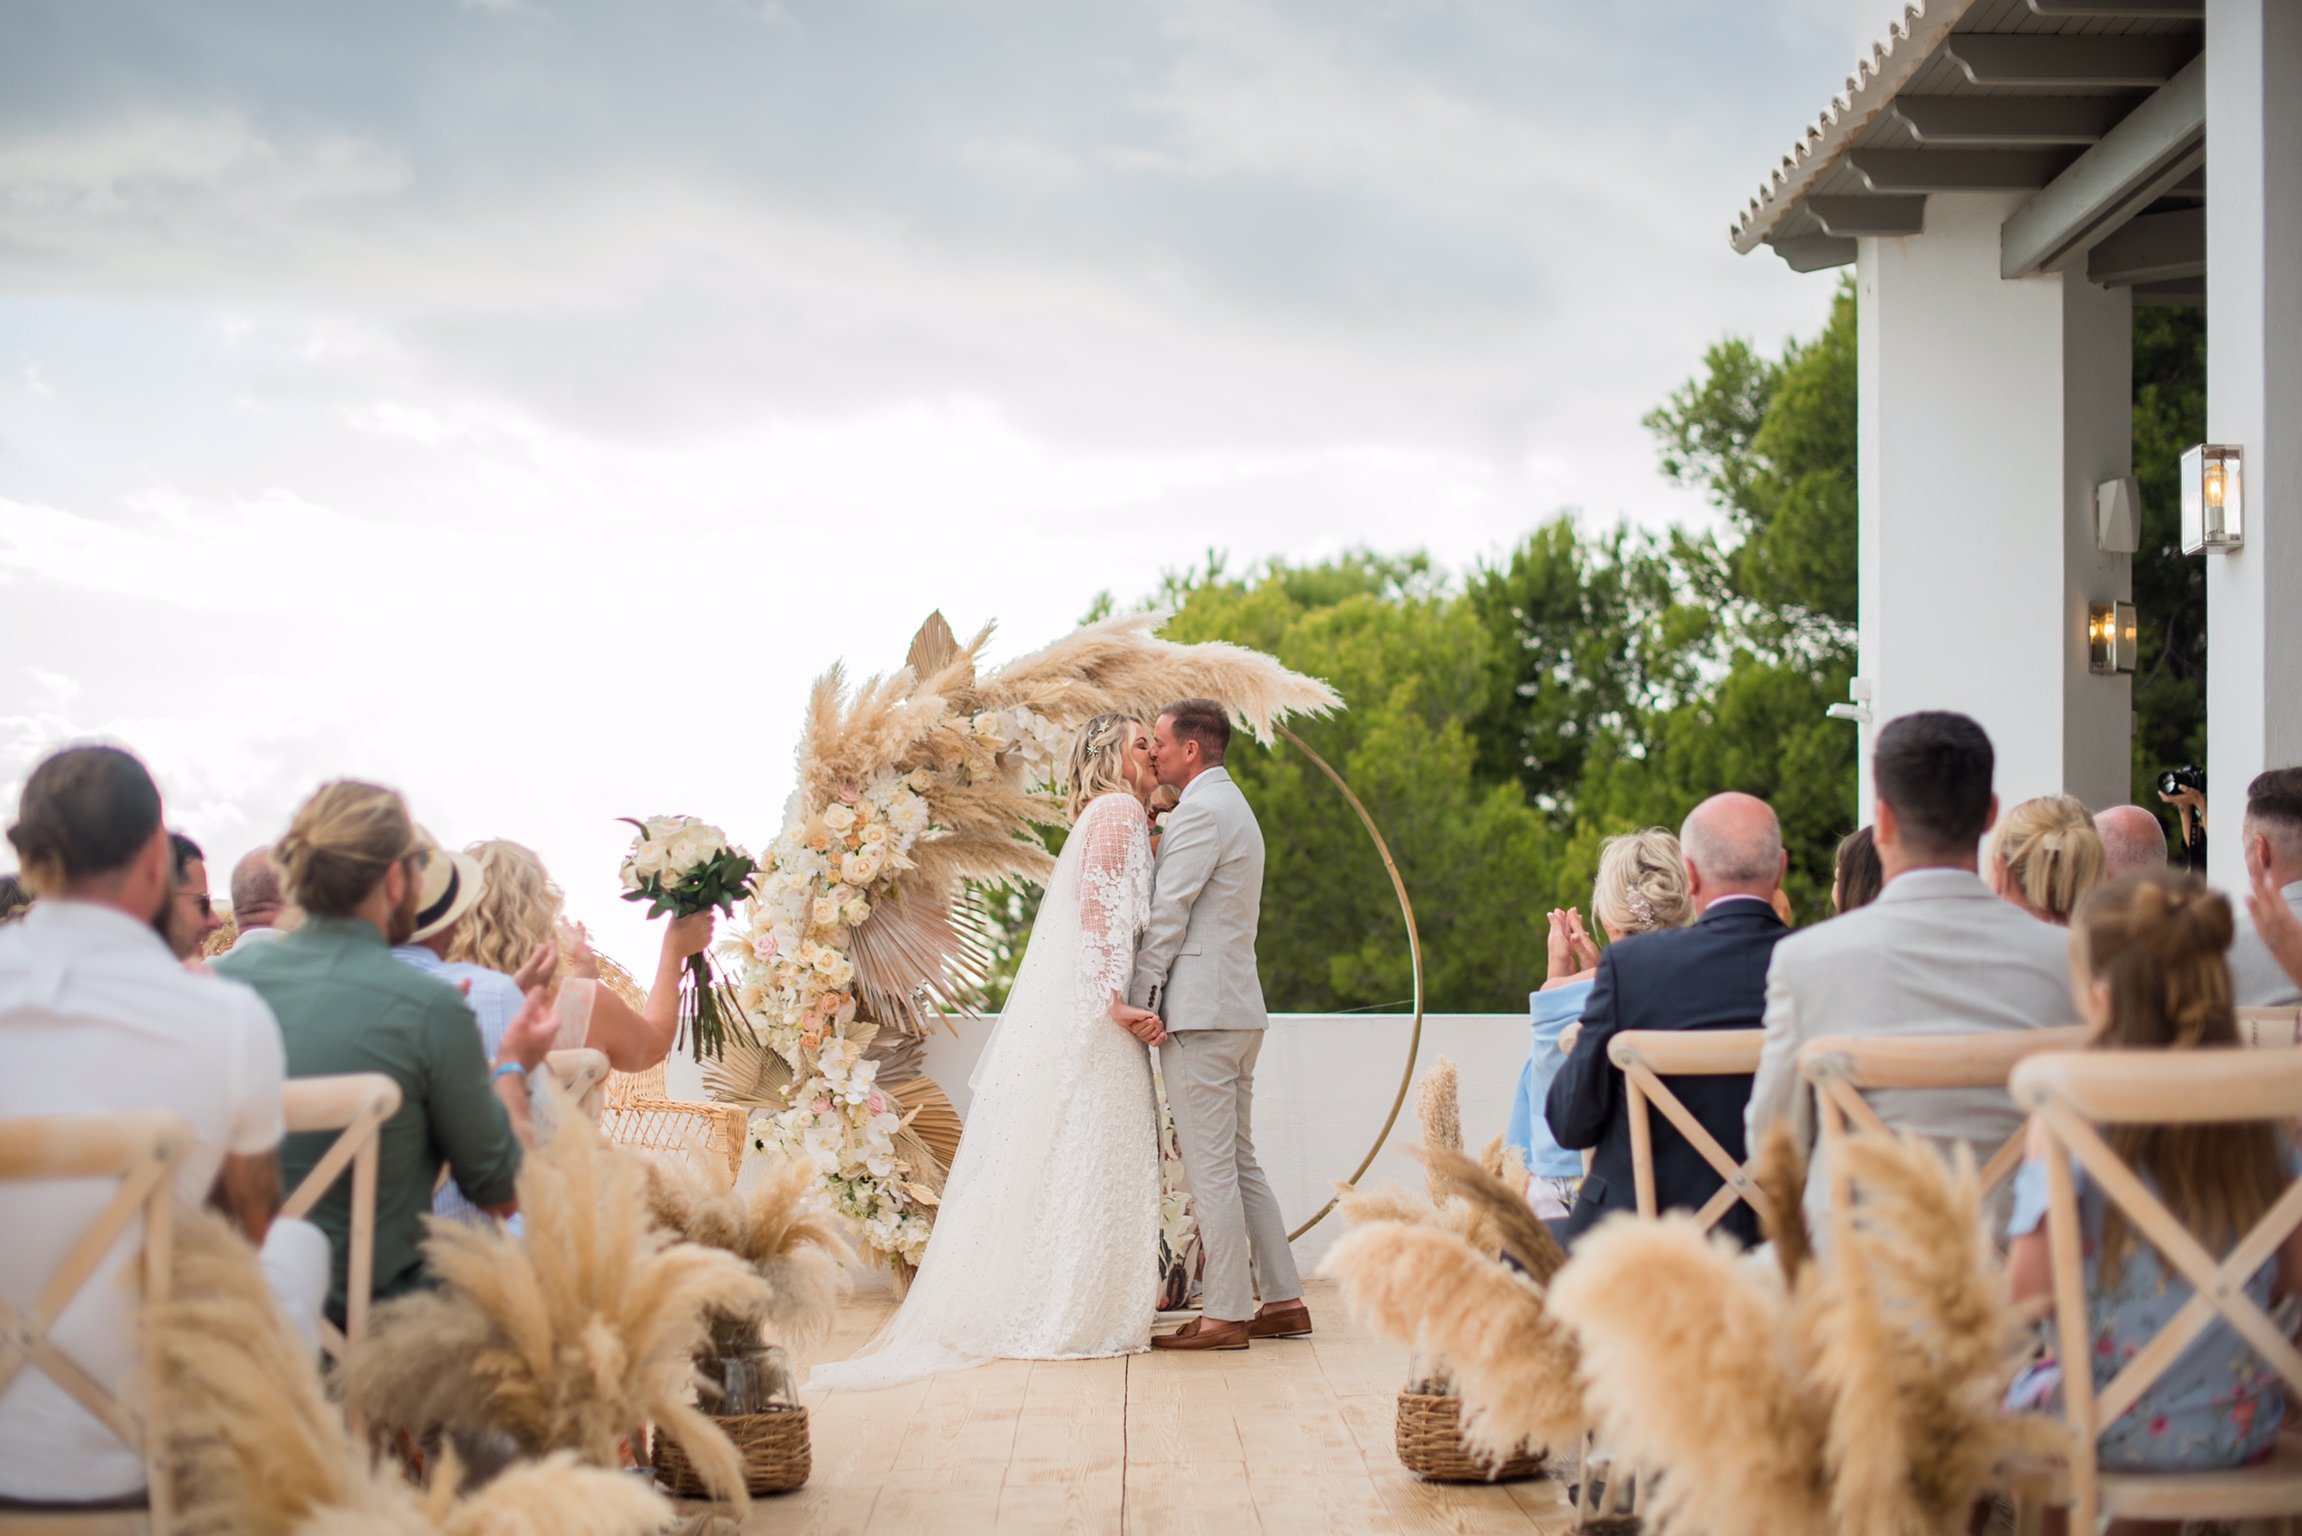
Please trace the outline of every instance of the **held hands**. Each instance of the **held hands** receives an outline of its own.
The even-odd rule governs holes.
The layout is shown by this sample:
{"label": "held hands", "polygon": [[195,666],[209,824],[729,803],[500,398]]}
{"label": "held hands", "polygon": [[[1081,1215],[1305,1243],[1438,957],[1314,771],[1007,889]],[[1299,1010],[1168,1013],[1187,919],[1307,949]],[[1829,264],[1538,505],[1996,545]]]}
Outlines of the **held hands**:
{"label": "held hands", "polygon": [[1158,1015],[1115,998],[1108,1012],[1113,1021],[1148,1045],[1155,1046],[1163,1044],[1170,1037]]}

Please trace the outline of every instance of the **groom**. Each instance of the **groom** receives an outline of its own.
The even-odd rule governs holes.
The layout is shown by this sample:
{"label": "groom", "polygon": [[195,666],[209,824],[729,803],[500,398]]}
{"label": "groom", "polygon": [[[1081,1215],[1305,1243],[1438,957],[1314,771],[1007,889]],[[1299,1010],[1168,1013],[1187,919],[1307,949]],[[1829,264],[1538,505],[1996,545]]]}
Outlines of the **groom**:
{"label": "groom", "polygon": [[1174,1350],[1245,1349],[1252,1338],[1300,1337],[1313,1331],[1283,1220],[1251,1144],[1252,1079],[1268,1022],[1255,955],[1265,847],[1254,813],[1222,765],[1232,732],[1226,709],[1209,700],[1191,699],[1170,706],[1156,721],[1150,760],[1160,783],[1181,793],[1160,841],[1148,925],[1138,952],[1128,1000],[1162,1019],[1169,1038],[1159,1046],[1161,1067],[1206,1253],[1203,1316],[1152,1344]]}

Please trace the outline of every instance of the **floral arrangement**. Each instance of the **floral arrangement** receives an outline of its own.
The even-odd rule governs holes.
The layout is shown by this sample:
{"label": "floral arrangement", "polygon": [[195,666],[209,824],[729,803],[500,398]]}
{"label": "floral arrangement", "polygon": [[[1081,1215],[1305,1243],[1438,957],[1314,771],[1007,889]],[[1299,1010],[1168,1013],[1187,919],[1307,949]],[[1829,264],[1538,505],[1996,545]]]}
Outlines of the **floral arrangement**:
{"label": "floral arrangement", "polygon": [[[727,914],[746,896],[757,865],[745,851],[731,844],[721,829],[689,816],[658,816],[642,821],[622,818],[640,830],[620,868],[625,901],[649,902],[649,917],[685,917],[712,910]],[[698,1061],[724,1053],[726,1026],[717,995],[718,984],[709,954],[701,951],[690,957],[680,995],[680,1029]]]}
{"label": "floral arrangement", "polygon": [[815,687],[798,756],[798,781],[780,834],[764,854],[739,926],[724,943],[734,1001],[754,1026],[764,1060],[706,1076],[714,1095],[755,1106],[754,1131],[779,1152],[813,1166],[833,1208],[858,1225],[866,1251],[904,1274],[923,1257],[944,1172],[914,1134],[880,1066],[891,1050],[970,1006],[989,964],[988,936],[967,884],[1044,880],[1054,863],[1035,828],[1063,820],[1058,785],[1075,729],[1094,714],[1117,708],[1147,718],[1179,697],[1222,699],[1242,726],[1263,740],[1287,714],[1328,712],[1342,702],[1325,683],[1290,672],[1270,657],[1223,643],[1181,645],[1157,639],[1158,616],[1135,613],[1088,626],[995,671],[978,674],[988,627],[963,646],[937,614],[918,632],[904,668],[851,689],[836,666]]}

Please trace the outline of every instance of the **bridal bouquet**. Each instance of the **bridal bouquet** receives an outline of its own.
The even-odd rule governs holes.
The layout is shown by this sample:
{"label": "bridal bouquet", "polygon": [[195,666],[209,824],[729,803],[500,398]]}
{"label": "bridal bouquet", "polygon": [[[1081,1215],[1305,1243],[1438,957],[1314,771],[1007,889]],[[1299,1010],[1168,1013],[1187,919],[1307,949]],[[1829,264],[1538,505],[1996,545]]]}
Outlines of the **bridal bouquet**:
{"label": "bridal bouquet", "polygon": [[[757,867],[747,852],[731,844],[719,828],[687,816],[658,816],[643,821],[621,818],[640,830],[619,870],[626,900],[649,903],[649,917],[685,917],[708,911],[731,914],[735,903],[746,898]],[[680,1033],[691,1042],[695,1060],[723,1054],[726,1026],[718,996],[718,978],[707,950],[690,956],[680,996]]]}

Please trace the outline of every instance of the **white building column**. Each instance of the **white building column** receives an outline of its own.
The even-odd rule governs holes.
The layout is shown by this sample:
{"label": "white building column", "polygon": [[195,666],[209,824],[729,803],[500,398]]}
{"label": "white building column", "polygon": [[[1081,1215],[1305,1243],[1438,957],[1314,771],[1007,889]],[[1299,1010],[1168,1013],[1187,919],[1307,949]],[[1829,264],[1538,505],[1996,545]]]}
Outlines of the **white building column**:
{"label": "white building column", "polygon": [[2097,806],[2128,799],[2132,720],[2130,680],[2089,673],[2086,640],[2087,604],[2131,596],[2129,557],[2096,552],[2095,487],[2131,473],[2131,295],[2086,283],[2082,272],[2005,280],[2000,275],[2000,227],[2021,194],[1930,195],[1920,236],[1861,239],[1857,265],[1859,344],[1860,676],[1869,683],[1872,723],[1862,730],[1861,814],[1868,819],[1873,796],[1869,762],[1878,727],[1904,712],[1950,708],[1977,718],[1994,741],[2001,803],[2065,791]]}
{"label": "white building column", "polygon": [[2208,0],[2207,16],[2208,437],[2243,449],[2244,546],[2228,553],[2207,552],[2210,878],[2227,892],[2244,889],[2239,823],[2245,785],[2264,768],[2302,764],[2302,7],[2291,0]]}

